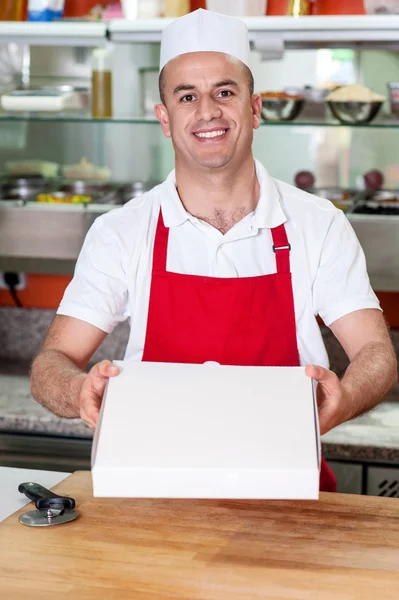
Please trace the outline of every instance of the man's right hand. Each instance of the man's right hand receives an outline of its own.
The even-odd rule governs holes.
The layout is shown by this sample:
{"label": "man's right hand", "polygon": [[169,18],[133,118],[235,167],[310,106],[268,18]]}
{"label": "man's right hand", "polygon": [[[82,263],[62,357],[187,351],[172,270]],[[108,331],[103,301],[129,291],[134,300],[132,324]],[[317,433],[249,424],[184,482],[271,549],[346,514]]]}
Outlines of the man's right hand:
{"label": "man's right hand", "polygon": [[98,420],[101,405],[106,385],[109,378],[119,375],[119,368],[115,366],[110,360],[105,360],[93,366],[85,378],[80,392],[79,401],[80,418],[90,427],[94,429]]}

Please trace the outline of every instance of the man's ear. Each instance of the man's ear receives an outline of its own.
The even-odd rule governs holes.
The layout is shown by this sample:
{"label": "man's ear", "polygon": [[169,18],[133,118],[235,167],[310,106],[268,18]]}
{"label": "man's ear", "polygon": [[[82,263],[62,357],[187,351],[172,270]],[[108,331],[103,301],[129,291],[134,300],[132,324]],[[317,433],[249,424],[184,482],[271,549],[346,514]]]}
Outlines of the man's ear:
{"label": "man's ear", "polygon": [[252,97],[251,101],[252,109],[252,114],[253,128],[256,129],[260,127],[261,121],[262,99],[260,95],[255,93]]}
{"label": "man's ear", "polygon": [[163,133],[166,137],[171,137],[168,112],[166,106],[161,103],[160,104],[156,104],[154,109],[155,115],[161,126]]}

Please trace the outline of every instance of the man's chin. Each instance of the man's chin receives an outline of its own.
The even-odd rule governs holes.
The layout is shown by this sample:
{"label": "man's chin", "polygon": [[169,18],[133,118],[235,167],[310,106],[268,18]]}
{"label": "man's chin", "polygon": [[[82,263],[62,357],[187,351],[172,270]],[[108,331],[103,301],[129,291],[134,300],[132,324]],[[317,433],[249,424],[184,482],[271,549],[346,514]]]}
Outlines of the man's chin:
{"label": "man's chin", "polygon": [[194,157],[195,162],[202,168],[217,169],[223,168],[229,164],[232,158],[233,157],[227,156],[218,156],[210,156],[206,157],[202,156],[198,157]]}

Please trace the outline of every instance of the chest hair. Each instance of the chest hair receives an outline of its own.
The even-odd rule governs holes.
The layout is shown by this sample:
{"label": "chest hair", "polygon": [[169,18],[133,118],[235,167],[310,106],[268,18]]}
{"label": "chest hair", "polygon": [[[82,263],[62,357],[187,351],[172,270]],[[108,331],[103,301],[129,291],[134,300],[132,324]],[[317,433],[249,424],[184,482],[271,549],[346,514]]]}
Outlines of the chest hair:
{"label": "chest hair", "polygon": [[233,211],[221,209],[215,209],[212,213],[207,215],[203,215],[199,214],[195,215],[197,218],[211,225],[217,229],[223,234],[226,234],[233,226],[244,218],[251,210],[245,207],[241,207]]}

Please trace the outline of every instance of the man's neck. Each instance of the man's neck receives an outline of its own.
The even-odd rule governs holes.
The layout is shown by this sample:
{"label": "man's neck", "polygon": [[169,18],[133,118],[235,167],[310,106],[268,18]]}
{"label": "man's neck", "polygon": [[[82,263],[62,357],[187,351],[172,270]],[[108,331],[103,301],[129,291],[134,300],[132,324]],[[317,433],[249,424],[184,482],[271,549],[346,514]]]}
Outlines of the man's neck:
{"label": "man's neck", "polygon": [[230,169],[217,170],[219,169],[200,170],[187,168],[176,161],[176,186],[181,200],[186,210],[192,215],[212,225],[224,234],[247,215],[255,210],[259,199],[260,187],[256,175],[255,165],[252,155],[234,172]]}

